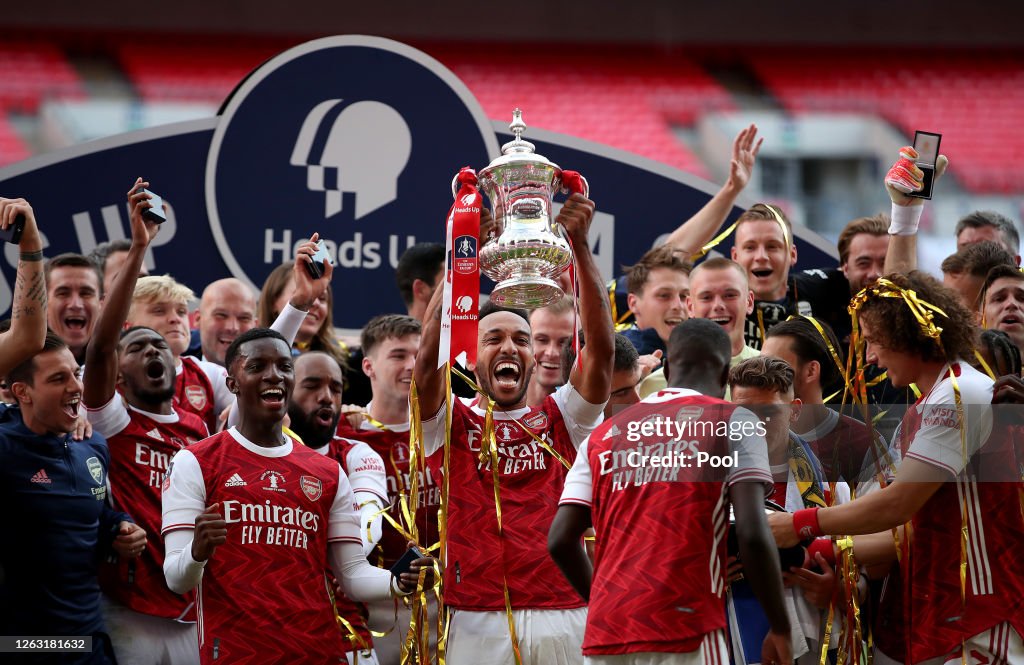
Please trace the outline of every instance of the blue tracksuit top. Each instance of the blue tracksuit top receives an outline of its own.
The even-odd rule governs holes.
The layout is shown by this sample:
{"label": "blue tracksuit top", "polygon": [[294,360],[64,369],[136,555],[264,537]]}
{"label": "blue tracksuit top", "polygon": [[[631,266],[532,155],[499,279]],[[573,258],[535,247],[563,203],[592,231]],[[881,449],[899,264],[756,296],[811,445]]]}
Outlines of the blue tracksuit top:
{"label": "blue tracksuit top", "polygon": [[[105,440],[97,434],[78,443],[66,435],[37,435],[25,426],[19,407],[0,409],[0,504],[3,508],[5,541],[0,548],[0,635],[86,636],[104,631],[96,563],[110,552],[110,545],[122,520],[132,521],[126,514],[114,511],[107,506],[107,473],[110,458]],[[61,654],[69,661],[82,654]]]}

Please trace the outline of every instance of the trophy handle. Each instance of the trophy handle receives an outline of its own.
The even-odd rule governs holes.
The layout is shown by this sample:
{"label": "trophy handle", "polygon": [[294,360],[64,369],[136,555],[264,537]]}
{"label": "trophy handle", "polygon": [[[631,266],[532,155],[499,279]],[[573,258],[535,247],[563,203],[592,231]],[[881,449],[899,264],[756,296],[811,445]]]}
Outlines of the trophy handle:
{"label": "trophy handle", "polygon": [[[560,190],[561,193],[570,195],[577,192],[581,193],[584,197],[589,198],[589,183],[583,175],[577,172],[566,170],[562,172],[563,181]],[[566,185],[566,179],[573,183],[573,186]]]}

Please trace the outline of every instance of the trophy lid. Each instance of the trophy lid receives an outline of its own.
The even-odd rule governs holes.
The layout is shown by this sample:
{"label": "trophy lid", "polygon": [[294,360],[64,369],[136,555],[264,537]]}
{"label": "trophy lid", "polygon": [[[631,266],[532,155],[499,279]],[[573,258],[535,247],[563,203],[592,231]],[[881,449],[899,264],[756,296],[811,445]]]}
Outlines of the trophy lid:
{"label": "trophy lid", "polygon": [[527,127],[522,118],[522,110],[516,107],[513,112],[513,119],[509,126],[515,138],[502,146],[502,155],[493,160],[488,166],[487,170],[500,166],[516,163],[531,163],[545,165],[561,171],[558,166],[543,156],[536,153],[534,144],[523,139],[522,135]]}

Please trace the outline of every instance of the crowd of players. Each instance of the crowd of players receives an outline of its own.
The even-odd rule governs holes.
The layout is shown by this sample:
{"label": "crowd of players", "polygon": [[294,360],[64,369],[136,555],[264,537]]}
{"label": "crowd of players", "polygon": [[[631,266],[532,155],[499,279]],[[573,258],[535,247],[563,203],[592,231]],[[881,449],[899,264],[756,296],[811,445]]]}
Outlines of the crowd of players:
{"label": "crowd of players", "polygon": [[907,148],[886,177],[892,213],[850,221],[838,239],[839,267],[792,272],[798,258],[791,225],[777,206],[757,203],[736,221],[731,258],[704,255],[749,179],[760,145],[754,125],[736,136],[729,179],[711,201],[609,285],[603,285],[587,241],[595,203],[573,194],[557,216],[576,253],[576,294],[532,313],[486,305],[480,311],[477,361],[467,368],[438,369],[446,248],[427,242],[408,249],[395,274],[408,313],[384,313],[367,322],[358,341],[337,339],[332,326],[332,267],[316,278],[308,270],[317,236],[297,246],[295,260],[273,270],[258,297],[236,279],[207,284],[195,309],[187,275],[145,276],[143,258],[158,228],[142,214],[151,205],[141,177],[128,190],[132,236],[84,256],[65,254],[45,260],[33,210],[25,200],[0,199],[0,229],[25,218],[10,324],[0,336],[0,490],[12,538],[0,551],[0,632],[12,636],[91,636],[87,653],[22,653],[39,662],[125,663],[521,663],[818,663],[874,659],[883,663],[1024,663],[1024,580],[1014,548],[1024,542],[1024,463],[1013,406],[1023,401],[1024,283],[1015,224],[996,213],[973,212],[957,224],[957,252],[942,263],[943,283],[915,268],[921,177]]}

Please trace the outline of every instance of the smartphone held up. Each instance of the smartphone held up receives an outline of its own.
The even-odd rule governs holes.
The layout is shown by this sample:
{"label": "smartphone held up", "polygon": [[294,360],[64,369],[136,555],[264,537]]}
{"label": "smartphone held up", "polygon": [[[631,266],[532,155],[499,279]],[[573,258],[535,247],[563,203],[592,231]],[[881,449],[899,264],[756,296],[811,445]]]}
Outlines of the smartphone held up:
{"label": "smartphone held up", "polygon": [[320,279],[324,273],[326,264],[334,265],[331,256],[327,250],[323,240],[319,240],[316,244],[317,250],[311,258],[313,260],[309,263],[306,263],[306,268],[313,280]]}
{"label": "smartphone held up", "polygon": [[920,191],[907,193],[911,197],[932,200],[936,166],[938,159],[941,134],[930,132],[916,131],[913,146],[918,155],[916,165],[924,174],[922,178],[923,186]]}
{"label": "smartphone held up", "polygon": [[19,243],[25,227],[26,220],[24,214],[18,214],[14,219],[13,223],[9,225],[7,229],[0,229],[0,241],[5,241],[9,243],[15,244]]}

